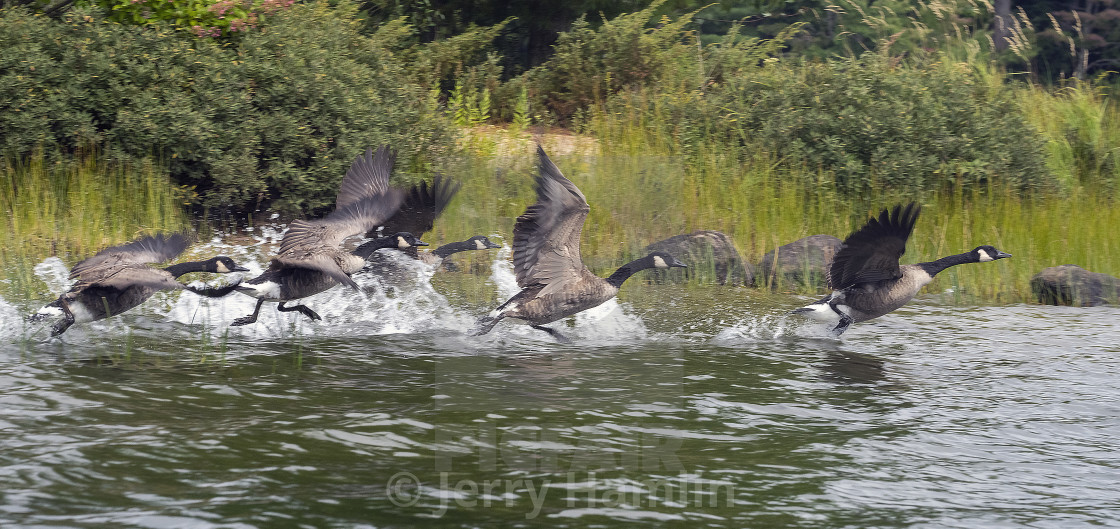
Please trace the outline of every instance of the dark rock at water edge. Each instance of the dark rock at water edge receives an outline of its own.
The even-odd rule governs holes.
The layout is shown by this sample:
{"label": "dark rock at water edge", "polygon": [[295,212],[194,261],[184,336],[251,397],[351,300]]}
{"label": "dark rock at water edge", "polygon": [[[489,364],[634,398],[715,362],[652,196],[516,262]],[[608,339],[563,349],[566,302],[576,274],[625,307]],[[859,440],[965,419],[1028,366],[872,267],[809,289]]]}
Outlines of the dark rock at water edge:
{"label": "dark rock at water edge", "polygon": [[1055,305],[1094,306],[1105,304],[1115,304],[1120,296],[1120,279],[1106,274],[1090,272],[1076,265],[1063,265],[1044,269],[1030,280],[1031,290],[1040,303]]}
{"label": "dark rock at water edge", "polygon": [[713,282],[723,285],[753,285],[755,274],[753,267],[741,258],[729,236],[721,232],[709,230],[699,230],[692,233],[680,235],[650,244],[645,248],[645,252],[662,251],[667,252],[687,264],[688,268],[656,271],[654,275],[656,280],[681,282],[693,278],[706,282]]}
{"label": "dark rock at water edge", "polygon": [[764,256],[758,266],[759,280],[769,284],[771,288],[803,288],[816,289],[825,287],[827,269],[833,257],[842,245],[841,239],[828,235],[812,235],[782,246]]}

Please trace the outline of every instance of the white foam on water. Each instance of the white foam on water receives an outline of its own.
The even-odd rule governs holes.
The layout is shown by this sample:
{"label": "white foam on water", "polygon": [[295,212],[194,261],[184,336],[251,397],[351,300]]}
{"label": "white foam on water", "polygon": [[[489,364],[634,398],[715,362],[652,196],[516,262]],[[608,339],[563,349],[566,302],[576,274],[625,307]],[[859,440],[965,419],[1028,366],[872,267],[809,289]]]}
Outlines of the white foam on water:
{"label": "white foam on water", "polygon": [[18,308],[0,297],[0,341],[6,342],[21,337],[24,333],[27,326]]}
{"label": "white foam on water", "polygon": [[757,342],[772,341],[785,337],[799,337],[814,338],[828,336],[827,327],[816,323],[804,318],[783,314],[769,314],[758,316],[748,317],[719,331],[711,340],[712,344],[731,346]]}
{"label": "white foam on water", "polygon": [[61,259],[57,257],[49,257],[35,266],[33,270],[37,278],[43,281],[54,295],[57,296],[68,290],[75,281],[69,280],[69,269]]}
{"label": "white foam on water", "polygon": [[[357,291],[340,285],[317,295],[286,303],[287,307],[303,304],[321,316],[322,320],[313,321],[300,312],[279,312],[275,302],[266,302],[261,308],[257,322],[239,327],[228,327],[234,320],[253,313],[257,299],[238,292],[216,299],[185,293],[170,296],[165,312],[168,318],[179,323],[229,329],[230,334],[248,338],[281,337],[294,334],[346,336],[428,332],[434,330],[467,331],[473,326],[473,318],[452,307],[446,298],[432,287],[430,279],[438,268],[411,258],[399,251],[379,251],[394,272],[392,280],[382,277],[376,272],[365,270],[352,275],[361,290]],[[219,253],[233,257],[239,265],[249,268],[250,272],[241,273],[243,280],[254,278],[267,268],[272,249],[266,247],[279,240],[282,233],[265,227],[256,238],[259,248],[253,251],[217,240],[197,247],[196,253],[211,255]],[[211,285],[221,284],[226,278],[206,281]]]}
{"label": "white foam on water", "polygon": [[[548,325],[572,339],[621,340],[646,339],[650,334],[641,319],[631,313],[626,305],[618,302],[617,298],[613,298],[601,305]],[[520,292],[510,257],[512,252],[510,247],[503,244],[492,265],[489,279],[496,287],[503,302]],[[507,333],[550,341],[554,340],[545,333],[517,323],[511,320],[502,320],[490,333]],[[574,327],[567,324],[574,319]]]}

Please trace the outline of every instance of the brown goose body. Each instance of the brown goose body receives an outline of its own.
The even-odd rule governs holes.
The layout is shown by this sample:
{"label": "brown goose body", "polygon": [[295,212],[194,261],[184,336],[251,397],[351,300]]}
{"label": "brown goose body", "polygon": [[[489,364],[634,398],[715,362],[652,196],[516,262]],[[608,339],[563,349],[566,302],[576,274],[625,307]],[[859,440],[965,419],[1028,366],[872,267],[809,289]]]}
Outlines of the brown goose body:
{"label": "brown goose body", "polygon": [[148,264],[171,260],[183,252],[189,244],[187,237],[177,234],[166,236],[162,235],[144,237],[130,243],[106,249],[74,266],[69,277],[79,281],[69,290],[31,317],[33,322],[60,315],[63,319],[52,328],[52,336],[60,335],[75,323],[82,323],[104,319],[122,313],[138,306],[159,291],[184,289],[209,297],[220,297],[234,291],[236,284],[218,288],[197,288],[178,282],[178,277],[191,272],[227,273],[248,270],[235,264],[232,259],[222,256],[203,261],[186,262],[173,265],[165,269],[154,268]]}
{"label": "brown goose body", "polygon": [[561,333],[544,325],[600,305],[615,296],[623,282],[637,271],[656,267],[685,266],[667,253],[657,252],[624,265],[606,279],[594,275],[581,260],[579,238],[590,207],[579,189],[563,175],[538,145],[539,173],[536,179],[537,201],[518,217],[514,228],[513,261],[516,279],[521,291],[481,320],[476,335],[488,333],[501,319],[511,318],[522,321],[563,341],[568,341]]}
{"label": "brown goose body", "polygon": [[947,268],[960,264],[991,261],[1012,256],[987,245],[980,246],[969,252],[944,257],[935,261],[900,266],[899,261],[905,252],[905,245],[913,230],[921,209],[915,202],[904,206],[896,206],[890,210],[885,209],[847,237],[828,268],[828,286],[833,290],[831,294],[813,304],[791,311],[810,318],[835,324],[831,332],[838,337],[852,324],[876,318],[898,309],[909,301],[940,272]]}
{"label": "brown goose body", "polygon": [[231,325],[238,326],[256,322],[264,301],[276,301],[280,312],[298,311],[314,321],[322,318],[305,305],[285,306],[285,302],[318,294],[341,283],[358,291],[358,286],[350,276],[364,267],[366,257],[380,247],[406,248],[426,244],[406,232],[368,243],[349,253],[340,246],[345,239],[374,230],[397,212],[403,200],[403,193],[389,186],[389,177],[396,157],[387,146],[381,146],[374,155],[371,149],[355,159],[340,185],[335,210],[323,219],[293,221],[282,238],[279,250],[264,273],[244,283],[238,290],[258,299],[253,314],[235,320]]}

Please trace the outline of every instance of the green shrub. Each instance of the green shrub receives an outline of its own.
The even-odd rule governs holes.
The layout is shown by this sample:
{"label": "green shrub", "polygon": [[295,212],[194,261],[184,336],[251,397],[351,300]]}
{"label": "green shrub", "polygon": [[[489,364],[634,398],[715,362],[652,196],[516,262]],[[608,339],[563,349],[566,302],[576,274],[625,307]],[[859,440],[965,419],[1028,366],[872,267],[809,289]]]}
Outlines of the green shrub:
{"label": "green shrub", "polygon": [[229,36],[255,28],[266,19],[290,7],[295,0],[94,0],[78,3],[98,6],[104,10],[109,20],[126,24],[146,24],[169,23],[183,29],[190,29],[196,36],[209,37]]}
{"label": "green shrub", "polygon": [[730,110],[729,114],[737,118],[736,135],[743,145],[761,145],[773,153],[833,171],[840,190],[856,195],[877,184],[900,190],[935,190],[947,187],[985,185],[991,182],[1026,190],[1052,184],[1043,161],[1043,141],[1035,129],[1027,123],[1010,89],[994,89],[976,79],[967,64],[932,62],[907,65],[880,54],[866,54],[860,58],[790,66],[774,65],[752,78],[739,78],[713,97],[713,105]]}
{"label": "green shrub", "polygon": [[353,6],[301,5],[278,15],[264,31],[248,33],[236,44],[222,44],[161,26],[126,26],[98,19],[95,13],[75,12],[59,22],[18,9],[0,10],[0,47],[10,51],[0,55],[0,148],[9,155],[26,156],[40,146],[47,153],[72,151],[85,141],[101,145],[106,155],[138,160],[156,154],[168,161],[171,175],[176,184],[197,187],[202,207],[247,209],[266,204],[285,212],[321,210],[331,205],[336,187],[351,159],[370,145],[389,142],[401,151],[401,160],[416,165],[432,159],[450,146],[449,124],[435,109],[426,89],[409,82],[403,66],[372,37],[362,36]]}
{"label": "green shrub", "polygon": [[867,54],[857,59],[837,59],[823,63],[771,64],[764,68],[729,75],[703,95],[650,90],[619,94],[608,105],[606,122],[625,120],[683,153],[698,153],[707,145],[737,153],[745,161],[761,151],[789,166],[803,166],[809,170],[796,172],[815,179],[819,170],[828,171],[838,190],[849,196],[864,196],[873,186],[905,191],[937,190],[1005,185],[1021,191],[1057,185],[1044,163],[1044,142],[1036,129],[1027,122],[1012,89],[984,82],[966,64],[916,60],[911,65],[879,54]]}

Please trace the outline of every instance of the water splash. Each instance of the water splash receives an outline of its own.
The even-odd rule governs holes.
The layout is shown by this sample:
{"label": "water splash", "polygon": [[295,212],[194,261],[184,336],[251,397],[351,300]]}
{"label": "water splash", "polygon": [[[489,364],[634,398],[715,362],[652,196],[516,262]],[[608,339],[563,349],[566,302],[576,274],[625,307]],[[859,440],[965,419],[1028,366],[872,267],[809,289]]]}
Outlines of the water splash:
{"label": "water splash", "polygon": [[42,262],[36,265],[33,270],[37,278],[41,280],[47,285],[51,292],[57,296],[68,290],[73,283],[69,278],[69,269],[61,259],[57,257],[49,257]]}
{"label": "water splash", "polygon": [[[615,298],[600,305],[577,314],[572,318],[559,321],[549,325],[575,339],[593,337],[598,341],[608,341],[643,340],[649,338],[650,333],[642,321]],[[519,293],[521,289],[517,284],[510,257],[513,251],[504,243],[492,263],[489,281],[495,285],[501,299],[505,300]],[[552,341],[550,337],[525,325],[515,324],[515,320],[506,320],[498,325],[491,333],[500,332],[507,332],[523,337],[529,337]],[[574,327],[565,324],[570,321],[574,321]]]}

